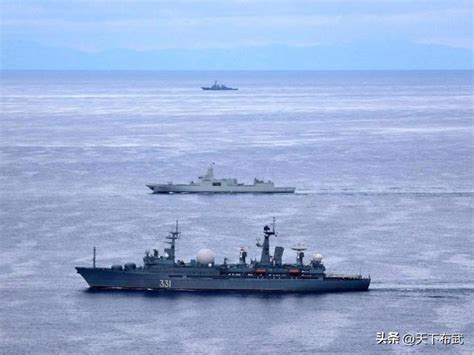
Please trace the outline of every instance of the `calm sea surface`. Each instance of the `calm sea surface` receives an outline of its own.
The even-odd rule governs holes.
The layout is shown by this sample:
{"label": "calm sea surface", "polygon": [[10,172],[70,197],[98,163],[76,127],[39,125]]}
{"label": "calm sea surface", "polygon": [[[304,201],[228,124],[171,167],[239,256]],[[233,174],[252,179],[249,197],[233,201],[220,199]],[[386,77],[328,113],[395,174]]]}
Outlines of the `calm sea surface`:
{"label": "calm sea surface", "polygon": [[[200,353],[207,354],[347,352],[378,353],[384,351],[441,353],[474,351],[473,179],[473,72],[173,72],[10,72],[2,74],[1,128],[0,145],[1,152],[0,349],[4,354],[119,353]],[[203,247],[212,249],[218,260],[238,261],[238,247],[248,245],[251,258],[258,256],[255,240],[275,215],[280,236],[271,243],[286,246],[284,261],[294,261],[291,245],[305,244],[309,255],[320,251],[329,272],[370,274],[373,282],[368,293],[308,295],[168,294],[153,292],[91,292],[73,267],[90,265],[92,246],[98,247],[97,264],[103,266],[131,261],[139,264],[146,248],[164,248],[163,238],[177,218],[184,233],[178,245],[179,258],[189,260]],[[209,162],[216,162],[216,175],[251,182],[255,177],[275,180],[278,186],[297,186],[297,195],[151,195],[144,184],[151,182],[188,182],[203,174]],[[406,333],[463,333],[465,345],[377,345],[376,334],[380,331]],[[241,88],[236,92],[204,92],[199,88],[216,80]]]}

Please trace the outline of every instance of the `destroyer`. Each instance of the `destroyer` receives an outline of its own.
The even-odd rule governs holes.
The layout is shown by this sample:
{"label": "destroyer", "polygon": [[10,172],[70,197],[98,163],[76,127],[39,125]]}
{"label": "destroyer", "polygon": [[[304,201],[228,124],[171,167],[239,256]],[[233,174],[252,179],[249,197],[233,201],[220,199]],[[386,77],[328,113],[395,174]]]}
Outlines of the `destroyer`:
{"label": "destroyer", "polygon": [[218,84],[216,80],[213,85],[209,87],[202,87],[201,86],[202,90],[209,91],[234,91],[238,90],[238,88],[234,88],[228,87],[223,84]]}
{"label": "destroyer", "polygon": [[295,193],[295,187],[276,187],[272,181],[264,181],[255,178],[252,185],[247,185],[240,183],[234,178],[230,178],[216,179],[214,176],[213,164],[211,164],[208,169],[205,175],[199,177],[197,182],[192,181],[188,184],[174,184],[170,182],[166,184],[149,184],[145,186],[149,187],[154,193]]}
{"label": "destroyer", "polygon": [[187,263],[181,260],[175,260],[176,241],[181,236],[176,221],[176,229],[166,237],[170,248],[164,248],[164,255],[159,255],[158,250],[146,251],[143,260],[143,265],[137,267],[135,263],[127,263],[123,265],[114,265],[110,268],[96,267],[95,248],[92,267],[76,267],[78,273],[84,278],[91,288],[146,289],[157,289],[169,291],[256,291],[279,292],[302,292],[315,293],[322,292],[367,291],[370,283],[370,277],[364,277],[360,275],[334,275],[326,274],[321,255],[316,253],[309,264],[303,262],[305,248],[297,247],[292,249],[296,251],[296,263],[284,264],[282,260],[284,248],[279,246],[275,247],[273,256],[270,255],[270,238],[276,235],[274,222],[272,227],[264,226],[264,243],[257,242],[257,246],[262,249],[260,260],[252,260],[247,263],[247,253],[244,248],[240,248],[239,262],[235,264],[228,263],[225,257],[223,264],[216,264],[212,252],[207,249],[200,250],[196,258]]}

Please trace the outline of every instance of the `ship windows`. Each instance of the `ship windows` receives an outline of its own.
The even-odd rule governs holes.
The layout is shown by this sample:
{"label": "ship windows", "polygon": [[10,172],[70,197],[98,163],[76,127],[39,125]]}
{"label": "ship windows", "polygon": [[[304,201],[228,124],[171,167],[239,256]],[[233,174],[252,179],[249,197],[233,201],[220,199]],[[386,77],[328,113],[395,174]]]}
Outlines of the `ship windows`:
{"label": "ship windows", "polygon": [[214,182],[213,181],[212,186],[221,186],[221,182]]}

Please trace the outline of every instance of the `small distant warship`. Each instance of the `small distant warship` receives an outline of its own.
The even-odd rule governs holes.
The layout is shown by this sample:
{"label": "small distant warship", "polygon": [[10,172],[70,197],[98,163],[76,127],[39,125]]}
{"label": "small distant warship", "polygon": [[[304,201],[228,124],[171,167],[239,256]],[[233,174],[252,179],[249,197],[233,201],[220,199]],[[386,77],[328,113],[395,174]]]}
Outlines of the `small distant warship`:
{"label": "small distant warship", "polygon": [[201,87],[202,89],[208,91],[208,90],[215,91],[233,91],[238,90],[238,88],[234,88],[228,87],[223,84],[218,84],[218,83],[216,80],[213,85],[209,87]]}
{"label": "small distant warship", "polygon": [[264,181],[255,178],[252,185],[247,185],[239,182],[234,178],[230,178],[218,179],[214,178],[214,162],[209,167],[206,174],[199,177],[197,182],[192,181],[188,184],[174,184],[170,182],[166,184],[151,184],[145,185],[155,193],[295,193],[295,187],[276,187],[272,181]]}
{"label": "small distant warship", "polygon": [[187,263],[181,260],[175,260],[176,242],[181,234],[178,229],[178,221],[174,230],[166,237],[169,248],[164,248],[164,254],[160,256],[157,249],[146,251],[143,260],[143,265],[137,267],[135,263],[127,263],[123,265],[114,265],[110,267],[96,267],[95,247],[92,267],[76,267],[77,272],[82,276],[91,288],[100,289],[162,290],[171,291],[232,291],[243,292],[247,291],[316,293],[323,292],[367,291],[370,284],[370,277],[364,277],[360,275],[334,275],[326,274],[321,255],[316,253],[309,264],[304,263],[304,252],[307,248],[299,247],[292,248],[296,253],[296,263],[287,264],[283,263],[282,259],[284,248],[279,246],[275,247],[274,254],[270,256],[270,237],[276,236],[274,219],[272,228],[267,225],[263,228],[264,239],[263,243],[257,242],[257,246],[262,249],[260,260],[252,260],[247,263],[247,252],[242,246],[240,249],[239,262],[234,264],[227,263],[227,257],[222,264],[215,263],[214,254],[208,249],[203,249],[198,252],[196,258]]}

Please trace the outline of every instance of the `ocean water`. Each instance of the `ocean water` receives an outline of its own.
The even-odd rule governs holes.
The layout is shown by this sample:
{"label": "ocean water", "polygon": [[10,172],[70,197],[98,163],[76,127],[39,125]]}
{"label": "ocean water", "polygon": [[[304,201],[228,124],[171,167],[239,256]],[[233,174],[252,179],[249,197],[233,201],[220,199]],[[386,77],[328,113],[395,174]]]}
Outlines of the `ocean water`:
{"label": "ocean water", "polygon": [[[0,350],[6,354],[76,354],[183,353],[210,354],[343,352],[348,353],[413,352],[440,353],[474,352],[473,175],[473,73],[466,71],[442,72],[3,72],[1,79],[1,150]],[[164,247],[163,238],[178,218],[183,234],[178,245],[178,258],[189,260],[203,247],[212,249],[218,260],[237,261],[239,246],[247,246],[252,259],[258,256],[255,240],[275,216],[279,235],[271,244],[286,246],[284,261],[295,260],[290,247],[300,243],[308,247],[307,256],[320,251],[329,272],[371,274],[370,292],[311,295],[220,294],[140,292],[91,292],[73,267],[91,265],[92,247],[97,246],[97,265],[104,266],[131,261],[140,263],[145,249]],[[151,182],[187,182],[202,174],[210,162],[216,162],[215,175],[250,182],[256,177],[274,180],[280,186],[297,186],[295,195],[151,195],[144,184]],[[380,332],[464,334],[464,345],[429,345],[377,344],[376,335]],[[198,87],[211,84],[216,79],[241,89],[236,92],[204,92]]]}

